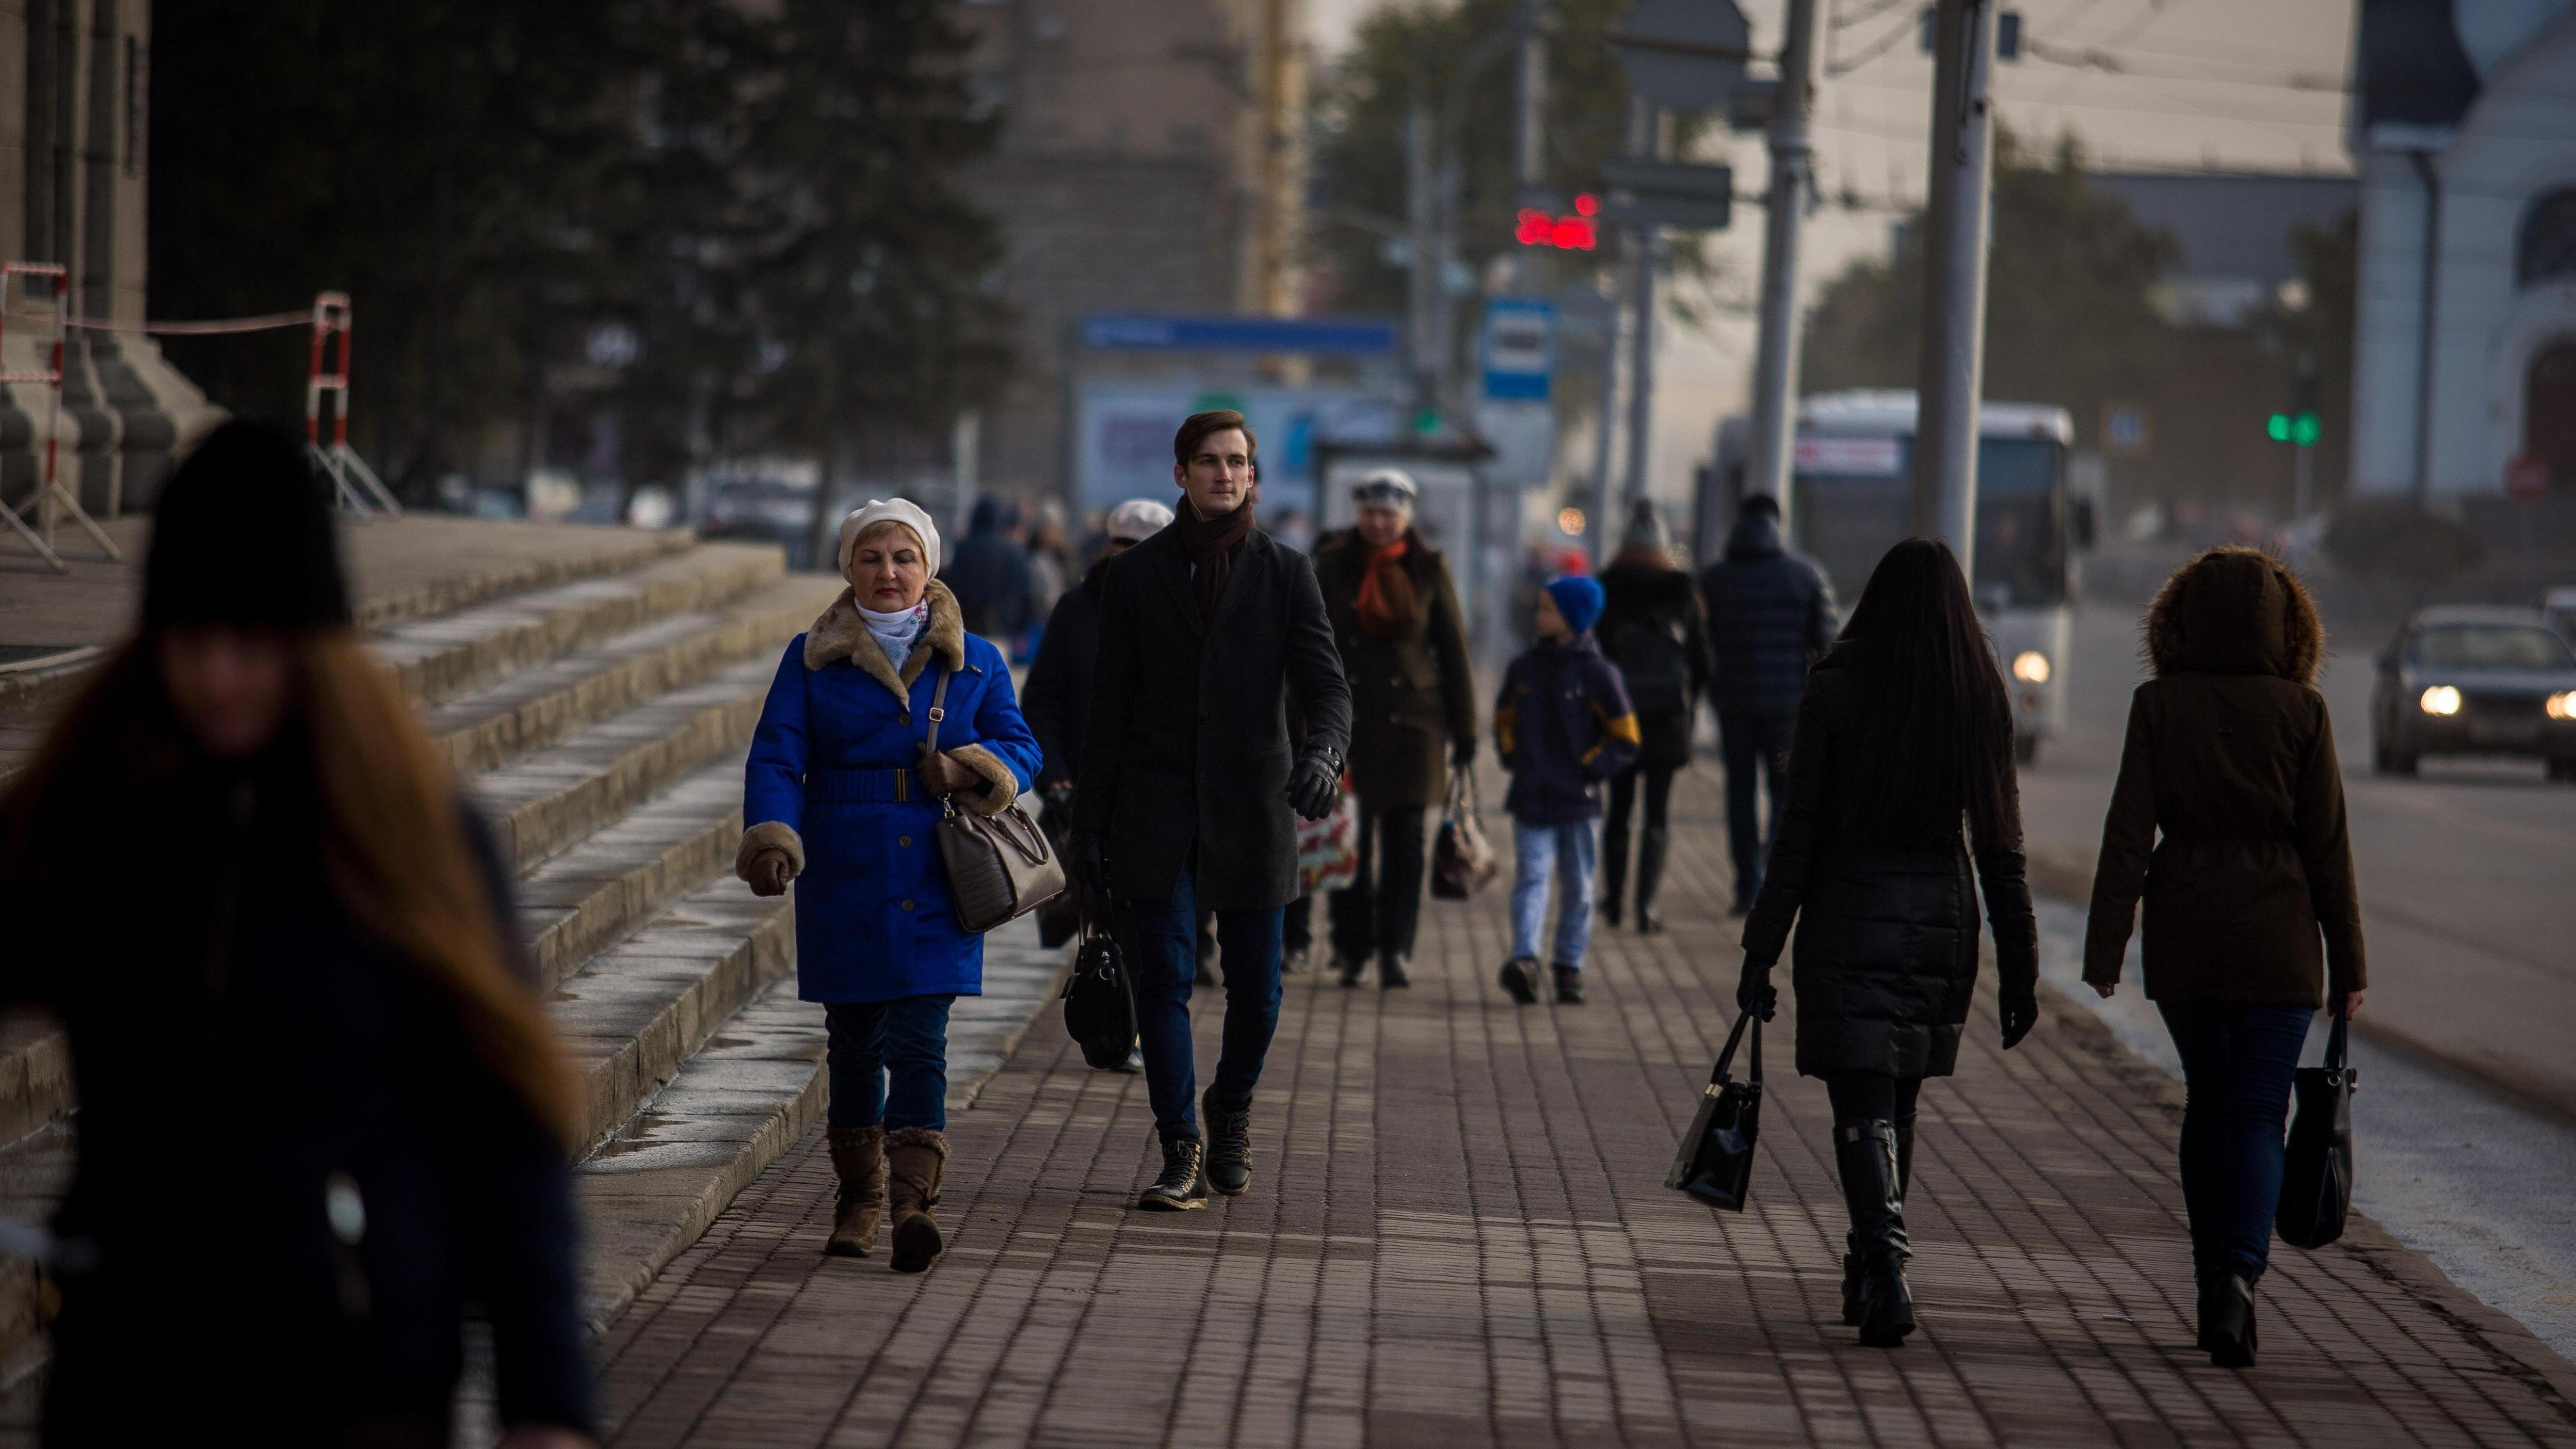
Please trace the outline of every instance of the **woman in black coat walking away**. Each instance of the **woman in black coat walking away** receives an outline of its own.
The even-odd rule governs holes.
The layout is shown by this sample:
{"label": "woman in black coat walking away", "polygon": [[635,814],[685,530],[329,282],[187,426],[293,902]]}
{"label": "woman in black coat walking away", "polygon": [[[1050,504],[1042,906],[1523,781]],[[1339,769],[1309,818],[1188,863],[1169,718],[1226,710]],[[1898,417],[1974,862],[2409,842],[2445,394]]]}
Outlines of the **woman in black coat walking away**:
{"label": "woman in black coat walking away", "polygon": [[255,1442],[277,1445],[445,1446],[462,1357],[459,1329],[470,1301],[489,1312],[503,1449],[588,1445],[593,1410],[577,1293],[568,1151],[581,1093],[553,1034],[511,908],[507,875],[409,702],[353,629],[329,509],[295,438],[250,423],[220,427],[177,471],[162,498],[146,564],[141,632],[102,664],[0,804],[0,913],[17,933],[0,960],[0,997],[48,1008],[66,1030],[79,1084],[77,1172],[54,1224],[60,1294],[43,1432],[49,1446]]}
{"label": "woman in black coat walking away", "polygon": [[1673,559],[1670,534],[1650,500],[1639,499],[1620,550],[1600,576],[1607,603],[1594,635],[1610,659],[1619,665],[1642,736],[1635,762],[1612,779],[1603,846],[1603,914],[1609,924],[1618,925],[1630,857],[1630,824],[1642,785],[1645,818],[1636,842],[1636,930],[1645,935],[1662,929],[1653,907],[1666,861],[1670,791],[1675,774],[1691,762],[1694,707],[1709,679],[1710,655],[1703,608],[1691,576]]}
{"label": "woman in black coat walking away", "polygon": [[1797,1071],[1824,1079],[1833,1105],[1835,1156],[1851,1224],[1843,1266],[1843,1312],[1866,1346],[1899,1347],[1915,1321],[1903,1264],[1911,1253],[1902,1218],[1921,1080],[1952,1074],[1977,975],[1979,915],[1970,875],[1971,854],[1994,925],[2001,985],[2002,1045],[2014,1047],[2036,1021],[2036,936],[2022,847],[2009,701],[1953,554],[1939,541],[1907,539],[1881,559],[1841,637],[1814,668],[1801,702],[1791,747],[1786,808],[1767,874],[1746,926],[1739,1006],[1770,1018],[1777,998],[1768,976],[1796,919]]}

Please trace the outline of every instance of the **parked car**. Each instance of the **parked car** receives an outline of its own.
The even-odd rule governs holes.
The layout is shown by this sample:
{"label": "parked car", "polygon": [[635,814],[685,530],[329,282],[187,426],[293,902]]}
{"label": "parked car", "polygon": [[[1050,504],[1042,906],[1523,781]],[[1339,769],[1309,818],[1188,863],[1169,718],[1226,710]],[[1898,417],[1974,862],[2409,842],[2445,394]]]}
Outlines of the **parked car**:
{"label": "parked car", "polygon": [[2539,610],[2458,605],[2427,608],[2414,615],[2379,659],[2373,703],[2373,757],[2379,773],[2412,775],[2424,755],[2503,755],[2542,758],[2550,779],[2576,781],[2576,649]]}

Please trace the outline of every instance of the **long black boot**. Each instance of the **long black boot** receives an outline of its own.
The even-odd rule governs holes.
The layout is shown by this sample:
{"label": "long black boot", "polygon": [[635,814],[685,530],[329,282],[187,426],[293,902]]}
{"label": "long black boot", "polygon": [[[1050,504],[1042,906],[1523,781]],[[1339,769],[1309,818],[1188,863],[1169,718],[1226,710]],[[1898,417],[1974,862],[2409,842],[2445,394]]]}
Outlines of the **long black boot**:
{"label": "long black boot", "polygon": [[1637,856],[1635,923],[1639,934],[1653,934],[1662,930],[1662,923],[1654,908],[1666,860],[1668,840],[1666,831],[1650,827],[1642,833]]}
{"label": "long black boot", "polygon": [[[1857,1236],[1847,1234],[1842,1266],[1841,1301],[1843,1324],[1858,1327],[1863,1320],[1862,1263]],[[1914,1144],[1916,1114],[1908,1113],[1894,1121],[1897,1162],[1897,1175],[1900,1201],[1910,1194],[1910,1170]]]}
{"label": "long black boot", "polygon": [[1911,1253],[1904,1224],[1895,1126],[1884,1120],[1838,1122],[1834,1129],[1836,1160],[1861,1269],[1861,1316],[1859,1340],[1863,1346],[1897,1348],[1915,1328],[1913,1307],[1903,1268]]}
{"label": "long black boot", "polygon": [[1620,924],[1622,899],[1628,872],[1629,850],[1628,832],[1623,820],[1618,828],[1605,831],[1601,846],[1603,878],[1599,906],[1605,923],[1614,927]]}

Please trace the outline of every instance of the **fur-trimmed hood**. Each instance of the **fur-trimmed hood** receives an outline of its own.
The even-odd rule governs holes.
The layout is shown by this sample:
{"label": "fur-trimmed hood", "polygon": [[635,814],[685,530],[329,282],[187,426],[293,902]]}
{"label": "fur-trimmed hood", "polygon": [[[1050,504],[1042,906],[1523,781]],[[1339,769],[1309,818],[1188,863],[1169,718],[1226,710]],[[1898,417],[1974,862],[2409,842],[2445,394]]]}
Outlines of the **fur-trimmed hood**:
{"label": "fur-trimmed hood", "polygon": [[2324,655],[2325,633],[2312,597],[2288,567],[2260,549],[2224,545],[2202,552],[2172,574],[2149,604],[2143,623],[2143,652],[2154,673],[2269,673],[2302,685],[2313,685]]}
{"label": "fur-trimmed hood", "polygon": [[866,628],[855,602],[854,590],[846,587],[815,621],[806,634],[803,659],[809,671],[845,661],[872,675],[903,701],[935,653],[949,671],[965,668],[964,630],[960,608],[947,586],[934,578],[927,584],[928,620],[898,672]]}

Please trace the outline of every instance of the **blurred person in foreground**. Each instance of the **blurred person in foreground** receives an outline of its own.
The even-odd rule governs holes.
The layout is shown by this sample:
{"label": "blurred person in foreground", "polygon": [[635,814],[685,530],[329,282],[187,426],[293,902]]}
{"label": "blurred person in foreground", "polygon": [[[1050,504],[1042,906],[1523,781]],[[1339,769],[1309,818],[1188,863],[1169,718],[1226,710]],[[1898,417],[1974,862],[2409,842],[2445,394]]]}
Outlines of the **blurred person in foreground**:
{"label": "blurred person in foreground", "polygon": [[[498,1412],[507,1449],[588,1445],[593,1422],[567,1153],[579,1131],[581,1091],[556,1041],[513,911],[509,873],[402,691],[354,630],[331,513],[297,439],[239,420],[220,427],[178,468],[161,498],[146,564],[140,632],[99,667],[0,802],[0,910],[13,924],[0,995],[49,1008],[68,1033],[80,1088],[77,1171],[54,1226],[61,1301],[45,1408],[45,1441],[53,1446],[203,1442],[236,1436],[272,1444],[445,1446],[462,1363],[461,1324],[477,1303],[492,1321]],[[153,867],[130,868],[146,839]]]}
{"label": "blurred person in foreground", "polygon": [[1650,499],[1637,499],[1621,548],[1600,576],[1606,603],[1595,632],[1606,655],[1619,666],[1642,737],[1635,761],[1612,779],[1602,852],[1604,919],[1618,925],[1630,857],[1631,823],[1642,787],[1644,819],[1635,841],[1635,927],[1641,935],[1662,930],[1654,908],[1667,854],[1670,793],[1675,774],[1690,763],[1696,706],[1709,678],[1708,645],[1702,606],[1689,574],[1675,561],[1670,533]]}
{"label": "blurred person in foreground", "polygon": [[883,1219],[890,1220],[894,1272],[926,1271],[946,1245],[935,1217],[945,1165],[946,1033],[955,997],[980,995],[984,939],[960,926],[935,832],[947,807],[999,815],[1037,775],[1040,751],[1020,713],[1001,649],[964,628],[957,599],[937,579],[941,537],[925,511],[902,499],[869,502],[843,519],[836,558],[849,586],[783,651],[748,754],[737,873],[759,897],[779,897],[794,880],[798,999],[825,1005],[828,1093],[826,1142],[840,1185],[826,1254],[867,1257]]}
{"label": "blurred person in foreground", "polygon": [[[1746,915],[1763,884],[1766,853],[1779,833],[1786,782],[1786,756],[1809,666],[1834,641],[1837,622],[1832,587],[1816,564],[1788,550],[1782,539],[1778,501],[1767,494],[1745,496],[1721,558],[1702,572],[1699,582],[1715,659],[1709,695],[1717,714],[1726,779],[1729,837],[1736,882],[1732,914]],[[1767,831],[1757,813],[1757,783],[1768,790],[1770,809]]]}
{"label": "blurred person in foreground", "polygon": [[1796,1071],[1823,1079],[1832,1105],[1834,1156],[1850,1222],[1843,1265],[1843,1316],[1864,1346],[1898,1348],[1915,1327],[1904,1216],[1921,1082],[1953,1073],[1978,974],[1981,884],[1997,947],[2002,1047],[2012,1049],[2036,1023],[2037,940],[2025,869],[2009,699],[1954,555],[1940,542],[1915,537],[1895,545],[1875,568],[1841,637],[1815,666],[1798,709],[1785,802],[1767,876],[1745,927],[1738,1005],[1769,1020],[1777,998],[1768,976],[1796,923]]}
{"label": "blurred person in foreground", "polygon": [[1405,988],[1417,931],[1426,865],[1426,811],[1445,802],[1450,770],[1471,764],[1477,744],[1473,672],[1457,596],[1444,561],[1414,527],[1418,486],[1400,470],[1379,468],[1352,488],[1357,523],[1322,538],[1313,560],[1352,696],[1353,721],[1348,776],[1358,803],[1357,876],[1331,898],[1332,947],[1341,986],[1358,987],[1374,957],[1383,989]]}
{"label": "blurred person in foreground", "polygon": [[2138,904],[2144,897],[2144,989],[2165,1020],[2186,1073],[2179,1160],[2198,1290],[2199,1347],[2220,1367],[2251,1367],[2255,1357],[2254,1288],[2265,1271],[2284,1169],[2284,1126],[2297,1063],[2314,1011],[2331,1002],[2356,1012],[2363,1002],[2366,970],[2344,798],[2326,702],[2313,684],[2325,641],[2315,604],[2289,569],[2257,549],[2224,546],[2199,555],[2169,578],[2144,615],[2144,646],[2154,677],[2137,687],[2092,891],[2083,979],[2106,999],[2115,993]]}

